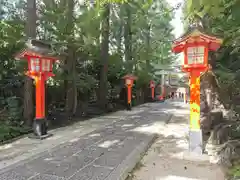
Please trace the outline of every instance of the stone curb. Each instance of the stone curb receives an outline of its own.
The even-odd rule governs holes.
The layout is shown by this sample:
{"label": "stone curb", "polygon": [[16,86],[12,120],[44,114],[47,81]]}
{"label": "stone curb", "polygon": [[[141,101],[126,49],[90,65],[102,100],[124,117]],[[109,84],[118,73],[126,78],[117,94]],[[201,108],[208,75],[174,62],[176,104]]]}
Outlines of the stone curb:
{"label": "stone curb", "polygon": [[118,165],[118,167],[104,180],[125,180],[129,175],[135,167],[138,162],[141,161],[142,157],[146,152],[155,140],[157,138],[157,134],[152,134],[147,137],[147,139],[140,144],[124,159],[122,163]]}

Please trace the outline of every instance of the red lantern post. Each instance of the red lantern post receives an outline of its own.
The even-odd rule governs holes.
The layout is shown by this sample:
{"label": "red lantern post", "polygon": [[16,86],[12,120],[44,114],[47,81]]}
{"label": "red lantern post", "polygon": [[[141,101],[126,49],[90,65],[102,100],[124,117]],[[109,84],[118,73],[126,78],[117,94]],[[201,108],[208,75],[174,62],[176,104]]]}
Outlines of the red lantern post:
{"label": "red lantern post", "polygon": [[154,81],[151,80],[150,83],[151,93],[151,97],[154,102],[155,96],[155,85]]}
{"label": "red lantern post", "polygon": [[202,133],[200,125],[200,74],[208,69],[208,51],[215,51],[221,46],[222,40],[217,38],[213,36],[207,35],[200,31],[200,27],[192,27],[187,33],[178,39],[174,41],[173,48],[172,47],[173,52],[177,53],[184,52],[184,64],[182,68],[184,72],[188,72],[190,75],[190,123],[189,146],[189,150],[192,152],[196,152],[202,155]]}
{"label": "red lantern post", "polygon": [[14,57],[18,60],[23,59],[27,59],[28,63],[28,70],[25,74],[35,80],[36,94],[36,111],[35,118],[33,124],[34,135],[38,138],[42,139],[48,137],[47,130],[47,126],[45,112],[45,81],[50,77],[55,76],[52,72],[53,64],[57,59],[54,57],[50,56],[51,45],[42,42],[37,40],[30,40],[25,44],[28,46]]}
{"label": "red lantern post", "polygon": [[130,111],[131,107],[132,91],[132,87],[135,79],[136,81],[137,77],[131,74],[128,74],[124,76],[123,79],[125,80],[125,84],[127,88],[127,102],[128,108]]}

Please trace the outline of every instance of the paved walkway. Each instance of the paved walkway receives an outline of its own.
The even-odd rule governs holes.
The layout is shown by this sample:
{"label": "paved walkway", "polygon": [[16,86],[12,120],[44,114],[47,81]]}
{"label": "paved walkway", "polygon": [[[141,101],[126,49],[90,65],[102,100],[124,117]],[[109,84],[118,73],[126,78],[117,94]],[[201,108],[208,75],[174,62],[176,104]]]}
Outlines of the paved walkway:
{"label": "paved walkway", "polygon": [[166,125],[161,127],[158,133],[159,137],[151,147],[148,151],[147,154],[139,164],[137,169],[132,175],[131,180],[224,180],[224,175],[220,168],[216,165],[210,164],[208,156],[193,156],[188,154],[188,133],[189,105],[184,104],[179,102],[172,102],[172,107],[178,107],[173,114],[170,122]]}
{"label": "paved walkway", "polygon": [[169,103],[149,103],[137,107],[130,111],[121,111],[87,121],[77,123],[71,126],[54,130],[49,133],[55,134],[51,138],[40,141],[26,138],[21,139],[13,143],[2,146],[0,146],[0,180],[90,180],[124,180],[135,165],[141,159],[141,154],[145,152],[151,143],[159,132],[159,128],[163,126],[164,122],[170,118],[171,114],[177,108]]}

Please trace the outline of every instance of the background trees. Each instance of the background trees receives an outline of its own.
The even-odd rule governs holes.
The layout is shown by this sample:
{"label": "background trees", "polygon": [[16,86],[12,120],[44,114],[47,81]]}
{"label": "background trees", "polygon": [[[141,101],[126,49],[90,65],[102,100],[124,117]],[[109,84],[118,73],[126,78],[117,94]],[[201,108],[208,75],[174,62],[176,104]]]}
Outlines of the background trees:
{"label": "background trees", "polygon": [[[173,16],[173,12],[166,2],[162,0],[149,1],[143,0],[120,4],[110,4],[104,3],[92,5],[84,4],[76,0],[29,0],[7,1],[0,1],[0,63],[0,95],[1,101],[0,122],[0,140],[19,134],[19,128],[22,124],[31,125],[34,114],[34,86],[31,79],[28,79],[24,74],[26,67],[26,62],[18,62],[14,60],[14,54],[22,48],[25,40],[29,37],[37,38],[52,43],[60,58],[54,69],[56,77],[49,79],[47,83],[47,105],[49,118],[55,114],[62,114],[63,120],[57,119],[57,122],[64,122],[74,116],[79,116],[88,113],[89,109],[98,107],[99,111],[105,111],[111,109],[119,104],[117,100],[123,85],[121,77],[127,73],[133,73],[139,76],[135,89],[142,92],[148,85],[150,78],[154,78],[154,63],[169,64],[174,59],[170,53],[171,41],[174,37],[171,33],[172,28],[170,22]],[[13,128],[15,134],[9,135],[9,132],[13,132]],[[149,95],[146,92],[143,100]]]}

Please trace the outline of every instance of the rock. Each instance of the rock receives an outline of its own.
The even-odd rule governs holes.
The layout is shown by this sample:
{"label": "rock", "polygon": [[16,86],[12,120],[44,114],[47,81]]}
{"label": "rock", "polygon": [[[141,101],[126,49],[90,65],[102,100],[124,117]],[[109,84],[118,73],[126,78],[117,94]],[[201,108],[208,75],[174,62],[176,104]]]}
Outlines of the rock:
{"label": "rock", "polygon": [[211,128],[212,129],[217,125],[221,123],[222,121],[223,123],[223,112],[221,110],[215,109],[211,111],[210,114]]}
{"label": "rock", "polygon": [[229,167],[232,166],[233,162],[238,161],[240,158],[240,141],[238,140],[234,140],[226,142],[219,153],[220,161],[220,163],[224,165],[225,166]]}
{"label": "rock", "polygon": [[229,120],[234,121],[238,121],[239,119],[239,113],[234,110],[233,106],[230,106],[232,107],[228,109],[224,109],[222,110],[223,114],[223,118]]}
{"label": "rock", "polygon": [[209,111],[209,109],[207,105],[207,102],[203,101],[201,101],[200,106],[200,111],[203,113],[208,113]]}
{"label": "rock", "polygon": [[210,158],[212,163],[220,163],[227,167],[231,166],[234,161],[240,159],[240,141],[238,140],[232,140],[235,136],[233,138],[233,132],[236,133],[236,128],[238,124],[237,122],[227,121],[225,121],[218,125],[214,127],[214,128],[211,132],[211,134],[205,147],[205,150],[211,158]]}
{"label": "rock", "polygon": [[231,140],[233,141],[229,141],[221,145],[212,145],[210,146],[208,145],[207,151],[210,158],[211,163],[220,164],[224,165],[226,167],[231,167],[232,165],[235,161],[239,161],[240,157],[240,141],[238,140]]}
{"label": "rock", "polygon": [[200,121],[201,127],[203,134],[206,134],[210,132],[211,130],[212,121],[209,115],[211,114],[207,113],[201,113],[200,117]]}
{"label": "rock", "polygon": [[107,110],[108,112],[112,112],[114,108],[114,107],[113,103],[108,103],[107,106]]}
{"label": "rock", "polygon": [[240,139],[240,122],[234,122],[236,123],[232,123],[231,126],[231,131],[229,135],[231,139]]}
{"label": "rock", "polygon": [[229,140],[229,134],[231,130],[230,129],[230,125],[225,123],[221,123],[214,127],[214,128],[211,132],[211,134],[208,140],[207,144],[219,145],[224,143]]}

